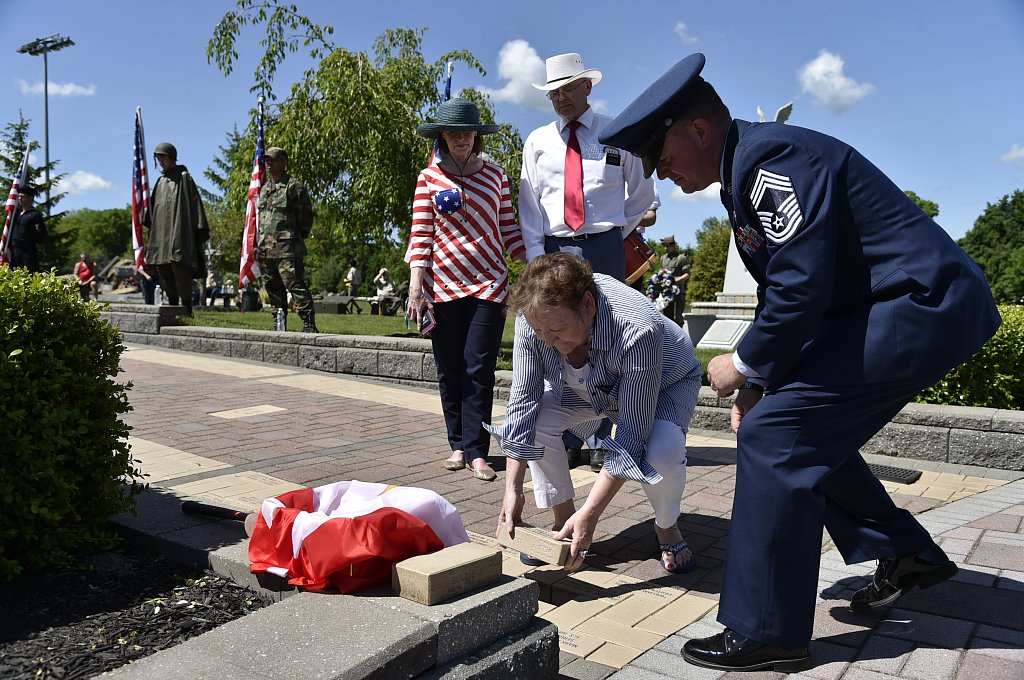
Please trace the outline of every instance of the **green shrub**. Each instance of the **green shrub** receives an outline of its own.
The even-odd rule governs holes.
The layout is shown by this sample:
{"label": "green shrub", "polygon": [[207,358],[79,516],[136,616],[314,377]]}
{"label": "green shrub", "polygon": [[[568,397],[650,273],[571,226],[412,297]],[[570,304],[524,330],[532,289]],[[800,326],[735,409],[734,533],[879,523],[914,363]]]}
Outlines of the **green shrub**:
{"label": "green shrub", "polygon": [[105,524],[110,516],[135,506],[135,495],[144,489],[141,472],[134,467],[127,442],[129,428],[117,416],[130,410],[126,392],[131,386],[114,383],[123,349],[117,331],[99,317],[98,304],[80,302],[75,284],[49,274],[34,274],[0,267],[0,395],[0,438],[4,450],[0,458],[0,556],[0,581],[11,579],[26,567],[65,562],[78,550],[109,544],[112,536]]}
{"label": "green shrub", "polygon": [[922,392],[915,400],[921,403],[986,407],[1016,410],[1024,410],[1024,306],[1014,305],[1001,305],[998,310],[1002,318],[1002,326],[978,353],[965,363],[949,372],[940,382]]}

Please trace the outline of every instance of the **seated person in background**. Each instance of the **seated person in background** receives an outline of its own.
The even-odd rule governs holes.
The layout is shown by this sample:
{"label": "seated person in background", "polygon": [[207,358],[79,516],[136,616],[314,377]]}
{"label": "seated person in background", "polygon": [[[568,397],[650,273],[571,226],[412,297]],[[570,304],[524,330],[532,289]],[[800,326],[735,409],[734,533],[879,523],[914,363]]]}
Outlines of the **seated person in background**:
{"label": "seated person in background", "polygon": [[80,256],[80,260],[74,266],[73,273],[78,282],[80,295],[82,299],[86,301],[90,299],[90,293],[98,296],[97,266],[91,259],[88,254],[83,252]]}
{"label": "seated person in background", "polygon": [[383,314],[386,307],[397,299],[397,286],[391,277],[387,268],[382,267],[373,280],[377,290],[377,294],[373,301],[374,313]]}

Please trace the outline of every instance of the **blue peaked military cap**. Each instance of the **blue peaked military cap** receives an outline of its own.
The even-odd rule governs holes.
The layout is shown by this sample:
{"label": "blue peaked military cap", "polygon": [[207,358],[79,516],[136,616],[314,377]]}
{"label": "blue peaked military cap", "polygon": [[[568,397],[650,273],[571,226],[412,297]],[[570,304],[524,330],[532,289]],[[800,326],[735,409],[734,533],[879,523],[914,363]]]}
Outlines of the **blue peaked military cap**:
{"label": "blue peaked military cap", "polygon": [[600,143],[626,150],[642,160],[645,177],[650,177],[655,170],[660,157],[666,131],[671,127],[680,108],[692,86],[702,81],[700,74],[706,60],[702,53],[694,53],[679,61],[640,95],[606,126],[599,138]]}

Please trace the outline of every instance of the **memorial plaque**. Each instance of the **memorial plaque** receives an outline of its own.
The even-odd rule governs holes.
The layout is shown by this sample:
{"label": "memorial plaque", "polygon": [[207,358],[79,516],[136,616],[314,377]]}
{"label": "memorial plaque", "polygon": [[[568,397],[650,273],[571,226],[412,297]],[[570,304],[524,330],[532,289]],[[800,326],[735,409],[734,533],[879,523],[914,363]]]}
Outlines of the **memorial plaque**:
{"label": "memorial plaque", "polygon": [[752,325],[752,321],[716,319],[697,344],[697,348],[722,349],[730,351],[735,349]]}

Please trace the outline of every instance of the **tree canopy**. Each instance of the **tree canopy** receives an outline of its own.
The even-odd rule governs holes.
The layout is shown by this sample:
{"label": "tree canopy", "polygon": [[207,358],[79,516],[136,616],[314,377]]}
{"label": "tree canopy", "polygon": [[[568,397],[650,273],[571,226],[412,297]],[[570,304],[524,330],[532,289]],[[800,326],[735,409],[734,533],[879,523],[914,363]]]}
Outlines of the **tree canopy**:
{"label": "tree canopy", "polygon": [[[230,74],[238,57],[233,44],[244,26],[258,26],[266,34],[265,51],[254,76],[254,91],[271,94],[272,79],[285,55],[305,46],[319,63],[304,74],[280,103],[268,106],[264,121],[266,146],[281,146],[289,152],[288,172],[307,185],[316,213],[307,268],[315,280],[319,266],[345,272],[349,259],[357,259],[364,270],[401,263],[401,249],[410,231],[412,199],[418,173],[428,162],[432,142],[416,134],[416,127],[429,120],[443,99],[441,83],[448,61],[482,74],[483,67],[469,51],[455,50],[430,63],[421,52],[424,29],[391,29],[376,38],[371,54],[351,51],[330,43],[331,27],[321,27],[276,1],[239,0],[237,10],[227,13],[208,44],[207,55],[225,74]],[[214,170],[205,174],[223,192],[226,226],[233,223],[240,242],[241,218],[255,149],[255,106],[245,134],[231,133]],[[485,151],[515,175],[520,164],[522,143],[518,130],[505,123],[498,134],[485,136]],[[483,121],[493,122],[494,110],[483,93],[463,90],[462,95],[478,103]],[[330,288],[329,282],[313,282],[316,289]],[[226,248],[235,244],[223,239]]]}
{"label": "tree canopy", "polygon": [[[55,207],[66,194],[52,192],[48,203],[45,194],[46,190],[60,180],[65,175],[56,172],[59,160],[51,160],[48,166],[35,166],[30,163],[28,168],[27,183],[35,187],[38,192],[35,205],[40,212],[47,216],[46,222],[48,237],[39,245],[40,264],[41,268],[61,267],[65,263],[72,248],[73,236],[60,226],[63,213],[55,212]],[[19,118],[17,122],[8,123],[0,133],[0,184],[5,199],[21,163],[22,157],[27,147],[30,154],[41,146],[37,141],[30,141],[30,119],[26,119],[19,110]],[[47,167],[49,171],[50,181],[49,186],[44,180]]]}
{"label": "tree canopy", "polygon": [[939,215],[939,207],[937,203],[920,197],[912,190],[906,190],[904,193],[922,209],[929,217],[933,219]]}
{"label": "tree canopy", "polygon": [[692,272],[687,291],[688,302],[712,302],[716,300],[716,294],[723,290],[729,247],[729,242],[732,237],[732,230],[727,218],[707,218],[695,234],[697,244],[692,256]]}
{"label": "tree canopy", "polygon": [[1018,190],[1012,194],[1004,196],[996,203],[989,204],[973,226],[958,243],[978,264],[985,274],[997,303],[1019,303],[1024,296],[1024,191]]}

